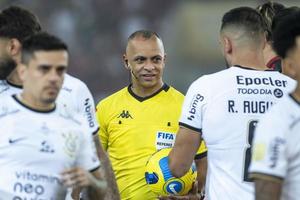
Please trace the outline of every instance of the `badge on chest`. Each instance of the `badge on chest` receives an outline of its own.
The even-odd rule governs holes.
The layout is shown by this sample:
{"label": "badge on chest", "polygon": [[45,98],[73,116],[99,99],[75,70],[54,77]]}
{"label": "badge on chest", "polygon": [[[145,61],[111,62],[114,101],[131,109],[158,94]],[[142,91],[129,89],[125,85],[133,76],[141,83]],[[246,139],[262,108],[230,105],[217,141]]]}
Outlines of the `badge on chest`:
{"label": "badge on chest", "polygon": [[169,148],[172,147],[175,141],[176,135],[174,133],[170,133],[166,132],[158,131],[156,135],[156,148],[157,150],[165,148]]}

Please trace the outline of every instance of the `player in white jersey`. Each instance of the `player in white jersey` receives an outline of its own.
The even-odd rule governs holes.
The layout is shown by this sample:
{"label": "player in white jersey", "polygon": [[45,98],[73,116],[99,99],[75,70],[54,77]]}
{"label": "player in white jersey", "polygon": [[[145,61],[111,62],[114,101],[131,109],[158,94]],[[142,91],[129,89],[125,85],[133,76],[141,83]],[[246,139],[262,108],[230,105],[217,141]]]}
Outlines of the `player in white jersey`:
{"label": "player in white jersey", "polygon": [[0,178],[0,199],[6,200],[15,199],[32,199],[36,197],[39,199],[63,199],[66,195],[66,187],[64,187],[61,178],[61,173],[66,169],[77,166],[89,171],[95,170],[99,168],[99,164],[92,139],[92,136],[86,137],[88,130],[86,126],[82,123],[83,119],[70,113],[63,107],[57,107],[53,109],[42,111],[28,106],[21,101],[19,96],[7,96],[0,99],[0,129],[2,134],[0,134]]}
{"label": "player in white jersey", "polygon": [[[22,90],[22,83],[17,73],[18,65],[20,65],[21,49],[22,43],[25,38],[33,34],[41,31],[41,27],[37,19],[33,14],[26,10],[18,7],[10,7],[0,12],[0,36],[1,40],[0,47],[0,69],[3,68],[10,72],[14,63],[16,68],[6,78],[5,75],[9,72],[3,72],[3,79],[0,82],[0,97],[4,95],[10,95],[20,93]],[[78,79],[67,74],[61,91],[57,101],[60,104],[67,106],[71,110],[84,116],[87,120],[92,133],[96,134],[98,130],[98,126],[95,120],[95,107],[93,98],[88,88],[85,83]]]}
{"label": "player in white jersey", "polygon": [[[88,88],[85,83],[78,79],[67,74],[66,73],[64,82],[61,90],[57,99],[57,103],[68,108],[69,110],[83,115],[86,120],[87,120],[90,130],[89,132],[93,134],[93,135],[97,134],[98,129],[98,125],[95,121],[95,114],[94,101],[92,96]],[[16,85],[6,80],[0,80],[0,97],[3,96],[17,94],[21,93],[22,89],[22,85]]]}
{"label": "player in white jersey", "polygon": [[180,129],[173,148],[169,155],[169,166],[171,171],[174,176],[179,177],[186,173],[191,165],[195,154],[199,146],[202,137],[205,141],[208,149],[208,168],[206,186],[206,197],[210,200],[254,200],[254,189],[253,184],[249,182],[247,174],[250,158],[252,134],[257,121],[265,113],[267,109],[285,94],[293,89],[295,81],[278,72],[268,70],[264,64],[263,53],[263,49],[265,42],[265,37],[264,33],[265,29],[262,18],[258,12],[251,8],[245,7],[241,7],[230,10],[223,16],[220,34],[220,40],[225,59],[231,67],[225,70],[209,75],[201,77],[193,83],[188,90],[185,99],[180,120]]}
{"label": "player in white jersey", "polygon": [[[36,16],[29,11],[20,7],[10,6],[0,12],[0,80],[0,92],[0,99],[4,95],[10,95],[16,93],[20,93],[22,90],[22,82],[17,72],[18,68],[20,67],[20,63],[22,44],[25,38],[41,31],[41,27]],[[66,74],[62,89],[57,99],[57,105],[65,106],[72,112],[82,114],[87,121],[90,131],[88,131],[94,135],[94,140],[97,148],[98,154],[103,164],[104,169],[109,175],[109,194],[115,195],[114,199],[118,199],[119,194],[113,191],[117,191],[117,187],[116,183],[109,159],[102,148],[97,135],[98,125],[95,119],[95,107],[93,98],[85,83],[76,78]],[[7,78],[6,74],[16,67],[16,69],[11,72]]]}
{"label": "player in white jersey", "polygon": [[286,96],[279,102],[261,119],[255,132],[253,144],[253,152],[250,170],[250,177],[255,180],[256,200],[295,200],[299,199],[300,193],[300,140],[300,55],[300,10],[291,12],[282,18],[274,32],[274,48],[277,53],[284,61],[284,65],[285,71],[295,79],[298,83],[296,88],[291,94]]}
{"label": "player in white jersey", "polygon": [[99,169],[99,163],[91,134],[86,134],[89,130],[86,121],[81,119],[80,115],[76,116],[65,107],[54,103],[61,88],[68,63],[68,53],[67,46],[57,38],[46,33],[39,33],[30,37],[23,42],[22,57],[22,64],[18,71],[24,87],[22,93],[17,95],[1,97],[0,102],[1,107],[0,112],[0,147],[1,151],[0,162],[0,197],[5,199],[35,199],[64,200],[67,191],[66,188],[75,186],[87,188],[87,193],[91,199],[103,199],[106,186],[106,181],[101,179],[102,175]]}

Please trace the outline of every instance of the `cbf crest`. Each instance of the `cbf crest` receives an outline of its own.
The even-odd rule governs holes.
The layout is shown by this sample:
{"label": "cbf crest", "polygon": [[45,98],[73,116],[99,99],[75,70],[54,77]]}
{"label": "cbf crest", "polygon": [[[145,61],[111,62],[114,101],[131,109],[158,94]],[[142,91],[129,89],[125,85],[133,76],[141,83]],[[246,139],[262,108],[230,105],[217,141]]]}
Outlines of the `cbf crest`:
{"label": "cbf crest", "polygon": [[62,136],[64,140],[64,145],[63,149],[65,153],[69,156],[73,158],[76,154],[76,150],[78,149],[78,145],[79,145],[77,141],[78,141],[78,137],[76,133],[75,135],[74,132],[70,132],[72,131],[65,133],[62,134]]}

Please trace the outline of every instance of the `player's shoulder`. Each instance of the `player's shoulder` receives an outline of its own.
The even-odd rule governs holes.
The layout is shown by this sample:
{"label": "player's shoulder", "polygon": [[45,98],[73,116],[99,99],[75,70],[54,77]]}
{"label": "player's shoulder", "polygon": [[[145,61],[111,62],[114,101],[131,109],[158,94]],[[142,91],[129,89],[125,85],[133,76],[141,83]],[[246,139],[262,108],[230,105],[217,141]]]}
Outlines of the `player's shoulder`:
{"label": "player's shoulder", "polygon": [[9,90],[11,89],[11,88],[7,81],[5,80],[0,80],[0,96],[5,95],[7,95]]}
{"label": "player's shoulder", "polygon": [[228,69],[224,69],[220,71],[207,74],[201,76],[194,81],[193,84],[197,86],[206,83],[208,84],[209,83],[218,81],[223,79],[228,75],[226,74],[231,74],[233,73],[229,71],[231,71],[230,68]]}
{"label": "player's shoulder", "polygon": [[6,106],[4,107],[10,107],[16,104],[14,102],[16,98],[16,96],[14,95],[2,95],[0,99],[0,106],[2,107]]}
{"label": "player's shoulder", "polygon": [[[270,115],[274,115],[274,113],[277,113],[277,116],[280,118],[288,118],[293,115],[297,115],[298,117],[300,116],[299,111],[299,102],[290,94],[286,94],[273,106],[271,108],[268,114]],[[296,117],[291,117],[294,118]]]}
{"label": "player's shoulder", "polygon": [[62,90],[65,90],[71,92],[71,91],[80,89],[85,88],[83,89],[87,88],[86,84],[81,80],[75,77],[68,74],[65,74],[65,77],[64,82],[62,88]]}
{"label": "player's shoulder", "polygon": [[213,73],[209,74],[206,74],[199,77],[190,84],[189,89],[191,91],[195,91],[200,90],[203,92],[204,90],[209,91],[215,86],[218,85],[215,83],[222,81],[224,77],[224,73],[226,73],[226,71],[224,70]]}
{"label": "player's shoulder", "polygon": [[2,87],[6,87],[7,85],[7,81],[5,80],[0,80],[0,89]]}
{"label": "player's shoulder", "polygon": [[266,70],[266,72],[269,72],[272,76],[272,77],[276,78],[274,77],[284,79],[291,82],[295,82],[295,80],[284,74],[277,71],[271,70]]}
{"label": "player's shoulder", "polygon": [[261,129],[265,129],[267,127],[273,129],[277,131],[285,129],[287,129],[289,125],[293,120],[296,116],[299,116],[297,107],[299,105],[295,105],[295,103],[292,98],[289,94],[286,94],[274,105],[268,110],[266,114],[265,113],[259,122],[265,126]]}
{"label": "player's shoulder", "polygon": [[0,99],[0,118],[12,115],[18,113],[19,113],[20,110],[15,101],[16,101],[16,97],[15,97],[8,95],[2,95]]}
{"label": "player's shoulder", "polygon": [[296,87],[297,83],[298,82],[288,76],[278,72],[278,76],[282,79],[285,79],[287,82],[288,86],[289,86],[294,89]]}
{"label": "player's shoulder", "polygon": [[60,118],[61,120],[74,125],[77,126],[82,126],[84,121],[85,121],[84,117],[80,114],[71,109],[70,109],[66,106],[59,104],[57,104],[56,107],[56,112],[54,114],[54,118],[58,119]]}

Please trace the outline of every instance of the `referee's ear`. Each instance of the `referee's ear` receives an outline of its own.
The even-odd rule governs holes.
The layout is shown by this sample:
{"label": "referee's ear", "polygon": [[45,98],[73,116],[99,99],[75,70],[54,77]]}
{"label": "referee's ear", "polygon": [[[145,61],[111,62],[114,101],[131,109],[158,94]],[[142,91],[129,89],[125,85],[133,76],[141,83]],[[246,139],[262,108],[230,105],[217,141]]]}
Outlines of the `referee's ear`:
{"label": "referee's ear", "polygon": [[123,64],[124,66],[127,70],[131,70],[129,66],[128,59],[126,54],[123,54]]}

